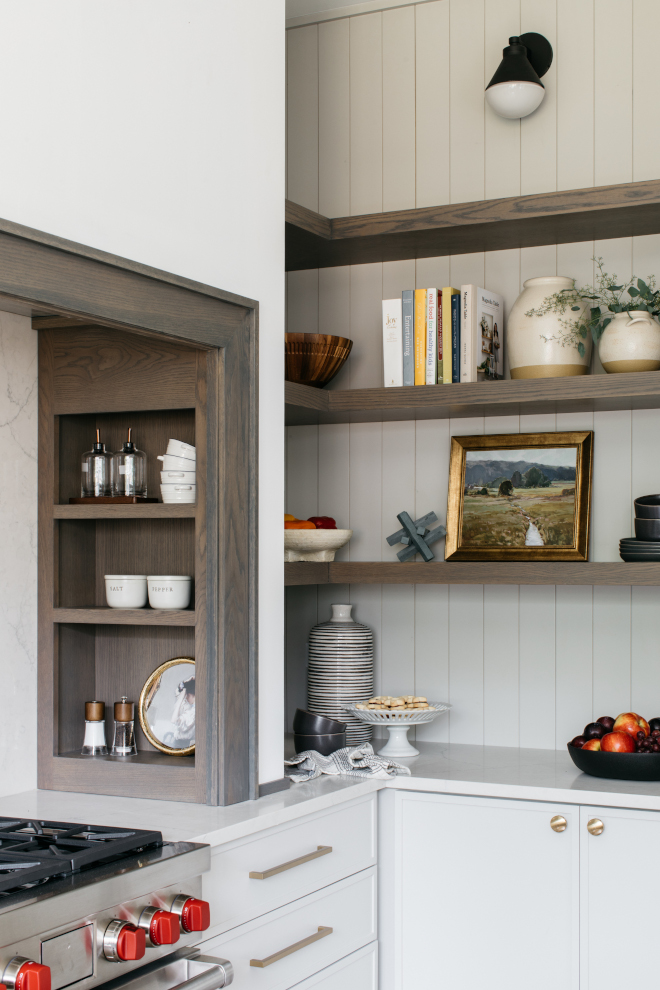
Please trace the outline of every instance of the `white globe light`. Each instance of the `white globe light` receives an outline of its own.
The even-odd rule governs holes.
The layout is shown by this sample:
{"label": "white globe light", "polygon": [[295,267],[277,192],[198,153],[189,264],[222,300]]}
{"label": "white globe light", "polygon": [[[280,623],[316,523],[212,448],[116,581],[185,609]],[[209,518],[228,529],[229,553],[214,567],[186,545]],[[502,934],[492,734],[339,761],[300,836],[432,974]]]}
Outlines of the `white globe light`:
{"label": "white globe light", "polygon": [[545,88],[540,84],[528,81],[499,82],[486,89],[486,99],[490,107],[498,114],[506,118],[517,119],[529,115],[539,107],[545,95]]}

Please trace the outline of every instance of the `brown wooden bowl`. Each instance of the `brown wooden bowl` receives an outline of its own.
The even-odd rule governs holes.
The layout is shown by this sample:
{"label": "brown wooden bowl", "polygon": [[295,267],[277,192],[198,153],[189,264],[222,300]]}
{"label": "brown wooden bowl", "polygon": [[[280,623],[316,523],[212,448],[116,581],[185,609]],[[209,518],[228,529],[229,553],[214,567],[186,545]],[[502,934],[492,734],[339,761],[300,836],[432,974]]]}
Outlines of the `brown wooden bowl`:
{"label": "brown wooden bowl", "polygon": [[307,333],[285,333],[286,380],[313,387],[322,388],[332,380],[343,366],[351,351],[353,343],[350,339],[332,335]]}

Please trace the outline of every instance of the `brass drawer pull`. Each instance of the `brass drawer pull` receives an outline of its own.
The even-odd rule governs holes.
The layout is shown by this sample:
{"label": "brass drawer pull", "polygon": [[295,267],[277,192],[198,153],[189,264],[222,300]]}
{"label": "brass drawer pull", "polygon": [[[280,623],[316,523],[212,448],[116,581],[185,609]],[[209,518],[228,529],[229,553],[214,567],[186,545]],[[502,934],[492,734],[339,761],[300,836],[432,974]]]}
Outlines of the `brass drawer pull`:
{"label": "brass drawer pull", "polygon": [[550,827],[556,832],[562,832],[566,829],[567,825],[567,821],[562,815],[556,815],[551,818],[550,823]]}
{"label": "brass drawer pull", "polygon": [[333,932],[333,927],[318,926],[318,932],[295,943],[290,946],[262,959],[250,959],[250,967],[264,968],[301,949],[329,935]]}
{"label": "brass drawer pull", "polygon": [[316,851],[305,855],[264,871],[251,871],[248,878],[261,880],[266,879],[328,854],[333,851],[331,846],[318,846]]}
{"label": "brass drawer pull", "polygon": [[590,834],[596,836],[600,835],[604,829],[604,825],[602,821],[597,818],[588,820],[587,829]]}

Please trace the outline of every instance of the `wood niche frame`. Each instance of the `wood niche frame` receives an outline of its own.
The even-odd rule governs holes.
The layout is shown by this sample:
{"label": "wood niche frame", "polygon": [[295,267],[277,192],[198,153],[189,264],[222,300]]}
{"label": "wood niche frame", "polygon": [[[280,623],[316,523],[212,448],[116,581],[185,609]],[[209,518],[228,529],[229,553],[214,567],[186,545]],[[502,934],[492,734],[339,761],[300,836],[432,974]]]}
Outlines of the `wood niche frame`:
{"label": "wood niche frame", "polygon": [[[257,475],[258,431],[258,302],[17,224],[0,219],[0,308],[33,317],[33,325],[41,331],[39,369],[38,784],[40,788],[188,801],[220,806],[257,798]],[[195,520],[195,561],[203,560],[203,587],[197,587],[194,618],[180,625],[195,625],[195,644],[206,643],[204,661],[199,664],[198,738],[194,761],[184,773],[185,759],[148,753],[138,762],[73,758],[76,753],[63,754],[59,736],[81,736],[85,712],[81,709],[74,729],[61,722],[57,640],[61,622],[94,632],[101,609],[58,609],[58,525],[62,518],[82,518],[96,506],[69,506],[58,492],[57,418],[64,412],[81,412],[79,383],[88,375],[88,395],[93,391],[100,362],[80,360],[68,388],[54,388],[54,348],[59,332],[92,327],[123,339],[134,333],[144,352],[177,344],[195,348],[207,370],[202,383],[198,371],[195,389],[202,389],[206,443],[197,454],[205,464],[205,510]],[[134,398],[143,382],[150,382],[152,396],[158,392],[158,369],[146,359],[143,366],[118,369],[114,380],[127,386],[109,389],[91,408],[90,413],[132,411]],[[145,508],[154,515],[191,506],[146,506],[103,506],[129,519]],[[176,367],[162,388],[156,409],[168,410],[167,392],[177,380]],[[200,402],[196,402],[195,425],[200,423]]]}

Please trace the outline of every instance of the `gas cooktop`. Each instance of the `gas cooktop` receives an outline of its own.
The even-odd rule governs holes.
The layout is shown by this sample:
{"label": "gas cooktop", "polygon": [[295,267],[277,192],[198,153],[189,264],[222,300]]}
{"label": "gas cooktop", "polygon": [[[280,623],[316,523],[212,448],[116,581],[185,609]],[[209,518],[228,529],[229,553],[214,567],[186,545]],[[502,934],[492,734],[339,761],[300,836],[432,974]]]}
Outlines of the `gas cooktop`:
{"label": "gas cooktop", "polygon": [[0,816],[0,897],[41,884],[52,878],[65,876],[90,867],[120,859],[148,848],[162,846],[162,834],[156,831],[132,830],[31,819],[13,819]]}

